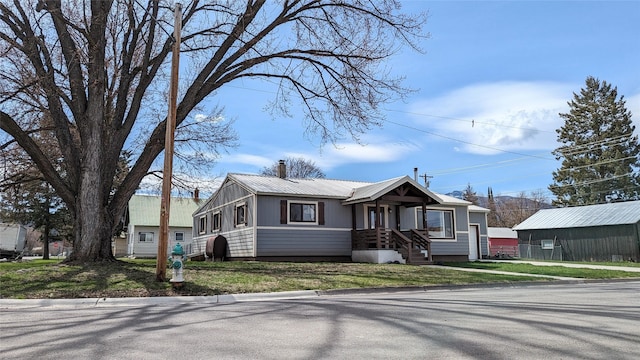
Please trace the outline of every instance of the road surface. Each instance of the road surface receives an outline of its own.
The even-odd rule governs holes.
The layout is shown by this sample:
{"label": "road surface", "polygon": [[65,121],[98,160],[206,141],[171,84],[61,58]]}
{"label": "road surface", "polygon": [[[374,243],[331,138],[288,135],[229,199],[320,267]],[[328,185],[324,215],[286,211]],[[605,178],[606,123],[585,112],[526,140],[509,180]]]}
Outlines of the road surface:
{"label": "road surface", "polygon": [[152,303],[132,300],[110,305],[71,304],[27,307],[0,304],[0,358],[5,359],[360,359],[640,359],[640,281],[622,282],[465,288],[439,290],[310,296],[293,299],[255,298],[251,301],[220,303],[181,302],[179,298]]}

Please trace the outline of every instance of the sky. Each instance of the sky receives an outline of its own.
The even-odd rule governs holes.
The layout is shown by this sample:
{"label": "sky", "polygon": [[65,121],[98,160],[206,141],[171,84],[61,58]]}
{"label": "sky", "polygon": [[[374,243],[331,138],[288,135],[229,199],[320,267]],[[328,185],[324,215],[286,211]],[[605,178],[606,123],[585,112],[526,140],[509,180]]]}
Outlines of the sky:
{"label": "sky", "polygon": [[313,161],[329,178],[373,182],[406,175],[413,177],[416,166],[420,175],[428,174],[430,190],[441,193],[463,190],[469,185],[480,195],[486,195],[489,186],[495,195],[516,195],[541,191],[550,201],[553,197],[547,188],[552,182],[552,172],[560,166],[551,153],[558,146],[555,130],[564,125],[558,113],[569,112],[567,102],[584,87],[586,77],[593,76],[616,86],[619,94],[624,96],[638,133],[640,129],[640,0],[634,1],[403,1],[403,12],[429,12],[425,29],[431,36],[420,44],[425,53],[405,51],[394,56],[387,64],[395,73],[406,77],[404,85],[417,90],[404,101],[387,104],[382,108],[386,119],[382,127],[372,129],[361,136],[361,145],[349,138],[336,144],[321,145],[320,138],[307,138],[302,118],[273,119],[263,109],[275,94],[260,87],[259,83],[231,83],[209,100],[224,105],[226,118],[233,119],[239,146],[222,154],[211,170],[212,174],[221,178],[228,173],[259,173],[262,168],[286,157],[301,157]]}

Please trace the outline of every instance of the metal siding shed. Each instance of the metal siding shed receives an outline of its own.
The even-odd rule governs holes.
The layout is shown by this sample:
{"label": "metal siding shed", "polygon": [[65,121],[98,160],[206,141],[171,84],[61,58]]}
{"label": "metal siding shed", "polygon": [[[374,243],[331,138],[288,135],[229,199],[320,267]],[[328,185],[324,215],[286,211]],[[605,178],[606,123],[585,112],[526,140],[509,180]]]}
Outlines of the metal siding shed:
{"label": "metal siding shed", "polygon": [[640,222],[640,201],[623,202],[594,205],[562,208],[546,209],[540,210],[524,221],[512,229],[516,230],[552,229],[616,225],[635,224]]}

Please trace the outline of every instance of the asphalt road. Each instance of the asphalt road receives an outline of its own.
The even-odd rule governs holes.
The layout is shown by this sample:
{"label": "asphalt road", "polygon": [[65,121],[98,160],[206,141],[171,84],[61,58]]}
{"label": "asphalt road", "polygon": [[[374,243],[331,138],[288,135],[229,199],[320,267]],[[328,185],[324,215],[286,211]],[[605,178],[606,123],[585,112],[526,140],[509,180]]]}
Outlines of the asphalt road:
{"label": "asphalt road", "polygon": [[253,298],[249,301],[215,303],[196,300],[186,303],[178,298],[150,302],[133,300],[98,306],[85,302],[51,302],[44,306],[28,306],[0,305],[0,359],[348,359],[640,359],[640,281],[623,282],[468,288],[457,289],[340,295],[303,296],[295,299]]}

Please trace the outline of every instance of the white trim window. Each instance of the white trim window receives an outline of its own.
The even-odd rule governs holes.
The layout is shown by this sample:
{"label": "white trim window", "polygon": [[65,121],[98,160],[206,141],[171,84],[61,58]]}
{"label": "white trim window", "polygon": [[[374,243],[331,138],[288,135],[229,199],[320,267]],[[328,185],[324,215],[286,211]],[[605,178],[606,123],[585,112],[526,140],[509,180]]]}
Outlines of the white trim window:
{"label": "white trim window", "polygon": [[205,215],[201,216],[200,216],[199,220],[198,231],[199,234],[204,234],[206,233],[207,223],[207,216]]}
{"label": "white trim window", "polygon": [[180,242],[184,241],[185,235],[184,237],[184,232],[175,232],[174,234],[174,238],[176,242]]}
{"label": "white trim window", "polygon": [[140,242],[149,243],[153,243],[154,239],[154,233],[152,232],[139,232],[138,235],[138,241]]}
{"label": "white trim window", "polygon": [[316,202],[292,201],[288,201],[288,223],[295,223],[310,224],[317,225],[318,223],[317,211],[318,207],[318,203]]}
{"label": "white trim window", "polygon": [[547,240],[541,240],[541,249],[547,250],[554,249],[554,240],[549,239]]}
{"label": "white trim window", "polygon": [[235,205],[234,210],[234,226],[237,227],[243,226],[247,225],[248,221],[248,214],[247,212],[248,208],[246,203],[240,203]]}
{"label": "white trim window", "polygon": [[212,216],[212,231],[219,231],[221,228],[221,222],[222,218],[220,210],[216,212],[214,212]]}
{"label": "white trim window", "polygon": [[[427,227],[430,239],[455,239],[454,212],[453,210],[434,209],[427,209]],[[418,208],[417,211],[417,224],[419,229],[423,229],[423,223],[422,210]]]}

